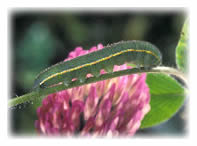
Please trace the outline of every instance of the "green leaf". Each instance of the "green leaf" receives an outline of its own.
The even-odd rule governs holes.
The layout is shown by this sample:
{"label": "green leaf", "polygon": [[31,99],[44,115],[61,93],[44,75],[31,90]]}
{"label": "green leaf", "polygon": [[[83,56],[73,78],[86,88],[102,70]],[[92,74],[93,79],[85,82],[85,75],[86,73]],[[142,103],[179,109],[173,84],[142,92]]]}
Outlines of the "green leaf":
{"label": "green leaf", "polygon": [[186,72],[187,72],[188,58],[187,59],[188,53],[188,48],[189,50],[188,45],[188,20],[187,20],[184,25],[182,29],[181,35],[180,39],[176,48],[176,62],[177,66],[181,71]]}
{"label": "green leaf", "polygon": [[180,109],[184,102],[185,96],[184,89],[176,80],[169,76],[164,74],[153,74],[151,73],[147,75],[147,79],[146,81],[150,89],[151,99],[150,103],[151,107],[151,109],[150,111],[144,118],[141,125],[141,128],[146,128],[154,126],[159,124],[169,119]]}

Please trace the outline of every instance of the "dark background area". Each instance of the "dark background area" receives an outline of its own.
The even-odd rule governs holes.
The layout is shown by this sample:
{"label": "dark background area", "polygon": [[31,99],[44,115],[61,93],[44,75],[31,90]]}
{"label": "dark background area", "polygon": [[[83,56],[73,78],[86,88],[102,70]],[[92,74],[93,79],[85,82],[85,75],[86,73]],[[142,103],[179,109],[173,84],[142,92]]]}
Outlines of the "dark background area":
{"label": "dark background area", "polygon": [[[31,91],[35,77],[39,72],[45,68],[65,59],[70,51],[71,51],[78,46],[82,46],[85,50],[100,43],[105,45],[124,40],[143,40],[148,41],[156,45],[162,53],[163,57],[163,65],[172,67],[176,67],[175,60],[175,50],[180,34],[182,26],[186,18],[186,13],[184,9],[180,9],[175,11],[162,12],[138,11],[112,11],[108,12],[100,11],[96,12],[90,11],[83,11],[77,12],[71,11],[47,12],[37,11],[33,12],[23,11],[13,11],[10,13],[11,43],[11,86],[11,96],[14,97],[24,94]],[[34,122],[37,119],[36,114],[36,108],[40,105],[41,99],[34,102],[23,104],[8,110],[11,112],[10,117],[11,133],[18,134],[30,134],[35,133]],[[186,112],[184,106],[172,119],[158,126],[151,128],[138,131],[136,135],[143,135],[147,136],[152,135],[177,135],[184,134],[186,130]]]}

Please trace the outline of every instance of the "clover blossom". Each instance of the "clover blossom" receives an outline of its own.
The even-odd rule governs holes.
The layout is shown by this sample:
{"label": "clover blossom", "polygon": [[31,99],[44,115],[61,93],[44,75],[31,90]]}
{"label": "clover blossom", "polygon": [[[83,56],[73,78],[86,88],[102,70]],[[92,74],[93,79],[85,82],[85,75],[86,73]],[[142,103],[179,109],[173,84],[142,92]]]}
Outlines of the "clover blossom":
{"label": "clover blossom", "polygon": [[[115,136],[122,136],[120,135],[129,136],[134,135],[139,128],[142,120],[145,115],[150,109],[149,100],[150,102],[150,96],[149,89],[145,81],[146,79],[146,74],[141,74],[127,75],[86,85],[81,86],[51,94],[46,97],[43,101],[41,106],[37,110],[38,120],[35,121],[35,126],[37,130],[40,134],[53,135],[66,135],[70,136],[74,135],[87,136],[104,136],[108,135]],[[78,47],[73,51],[69,53],[67,60],[98,50],[103,48],[102,44],[99,44],[97,47],[93,47],[89,50],[84,50],[80,47]],[[115,65],[113,70],[116,71],[132,68],[125,64],[124,65],[118,66]],[[101,74],[105,74],[105,71],[101,69]],[[92,75],[88,73],[87,77],[91,77]]]}

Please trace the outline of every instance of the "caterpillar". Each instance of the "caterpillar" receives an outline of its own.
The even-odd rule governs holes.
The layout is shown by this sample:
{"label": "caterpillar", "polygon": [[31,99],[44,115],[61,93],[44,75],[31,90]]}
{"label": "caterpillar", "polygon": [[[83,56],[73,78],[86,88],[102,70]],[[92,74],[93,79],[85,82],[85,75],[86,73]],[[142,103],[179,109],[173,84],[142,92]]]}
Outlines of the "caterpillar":
{"label": "caterpillar", "polygon": [[98,77],[100,74],[100,69],[104,69],[108,72],[113,72],[114,65],[121,65],[125,63],[130,63],[134,64],[138,67],[142,67],[149,68],[160,65],[161,63],[161,54],[157,47],[152,44],[148,42],[142,41],[133,40],[131,41],[123,41],[109,45],[100,50],[66,61],[63,61],[52,66],[48,68],[43,71],[37,76],[35,80],[33,89],[44,88],[49,87],[55,85],[59,83],[63,83],[68,86],[72,81],[72,79],[76,78],[82,82],[86,81],[86,76],[89,72],[94,76]]}

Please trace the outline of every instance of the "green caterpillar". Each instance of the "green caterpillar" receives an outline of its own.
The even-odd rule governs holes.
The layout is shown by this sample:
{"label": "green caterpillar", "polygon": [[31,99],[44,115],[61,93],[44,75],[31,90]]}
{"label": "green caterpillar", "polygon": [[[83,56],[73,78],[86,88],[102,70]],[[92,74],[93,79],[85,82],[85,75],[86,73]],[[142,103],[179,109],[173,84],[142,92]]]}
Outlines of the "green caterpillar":
{"label": "green caterpillar", "polygon": [[134,41],[123,41],[109,45],[100,50],[75,58],[71,60],[61,62],[54,65],[46,69],[39,74],[35,80],[34,89],[50,87],[59,83],[64,83],[65,85],[69,85],[74,77],[80,80],[80,82],[84,82],[86,80],[86,76],[89,72],[94,76],[100,76],[100,69],[104,69],[108,72],[113,72],[114,65],[121,65],[125,63],[131,63],[136,65],[139,67],[141,66],[147,68],[157,66],[161,64],[161,54],[159,50],[155,46],[148,42],[140,41],[132,40]]}

